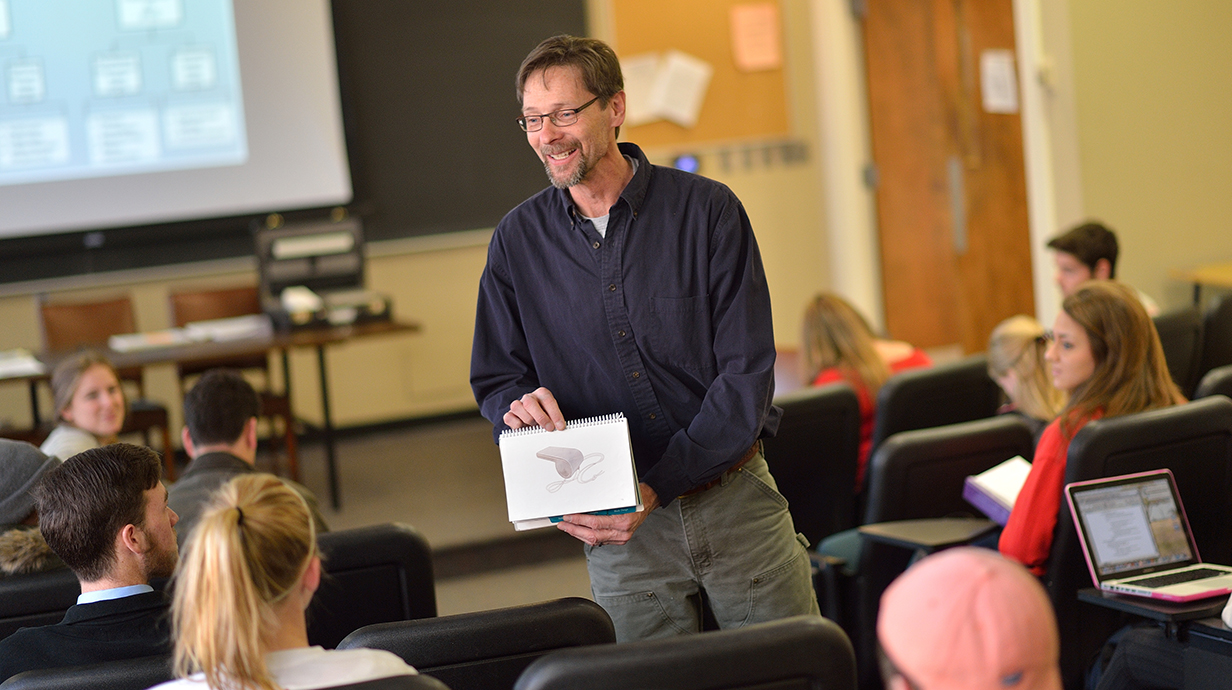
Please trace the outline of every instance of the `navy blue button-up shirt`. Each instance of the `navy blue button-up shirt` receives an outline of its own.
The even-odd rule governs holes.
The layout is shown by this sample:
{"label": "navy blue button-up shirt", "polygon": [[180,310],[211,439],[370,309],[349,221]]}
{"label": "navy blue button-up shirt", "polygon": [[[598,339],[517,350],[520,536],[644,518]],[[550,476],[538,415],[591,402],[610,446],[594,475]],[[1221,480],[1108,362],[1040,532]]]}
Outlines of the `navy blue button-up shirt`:
{"label": "navy blue button-up shirt", "polygon": [[495,435],[507,428],[502,419],[513,401],[543,385],[552,392],[567,420],[621,412],[628,418],[638,476],[659,494],[661,504],[714,478],[739,460],[759,437],[774,435],[781,410],[772,406],[775,351],[768,286],[750,223],[740,202],[726,186],[706,178],[650,164],[637,146],[625,143],[620,151],[638,161],[636,173],[611,210],[605,238],[576,210],[567,191],[549,187],[512,210],[496,228],[480,283],[470,381],[483,415],[495,424]]}

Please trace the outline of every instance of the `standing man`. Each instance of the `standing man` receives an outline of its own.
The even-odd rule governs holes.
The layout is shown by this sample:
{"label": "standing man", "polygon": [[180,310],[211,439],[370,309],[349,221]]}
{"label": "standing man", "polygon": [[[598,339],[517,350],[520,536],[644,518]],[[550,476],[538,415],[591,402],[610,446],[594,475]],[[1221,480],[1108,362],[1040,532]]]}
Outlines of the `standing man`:
{"label": "standing man", "polygon": [[152,450],[122,442],[80,452],[47,472],[34,491],[40,526],[48,545],[78,577],[82,593],[59,624],[21,629],[0,641],[0,681],[27,670],[88,664],[170,653],[167,595],[150,587],[150,579],[170,577],[179,561],[175,533],[176,515],[167,505],[167,491],[160,481],[161,461]]}
{"label": "standing man", "polygon": [[542,42],[523,62],[515,79],[523,116],[517,119],[553,185],[509,212],[496,229],[480,284],[471,375],[473,391],[494,432],[531,425],[563,430],[566,419],[622,412],[628,418],[645,511],[616,516],[569,515],[558,526],[584,543],[593,594],[614,620],[619,641],[659,637],[700,630],[699,603],[704,597],[722,628],[817,611],[806,550],[762,457],[759,439],[776,431],[781,411],[771,405],[775,354],[767,283],[750,223],[738,199],[723,184],[650,163],[637,146],[615,142],[626,111],[619,60],[609,46],[594,39],[558,36]]}

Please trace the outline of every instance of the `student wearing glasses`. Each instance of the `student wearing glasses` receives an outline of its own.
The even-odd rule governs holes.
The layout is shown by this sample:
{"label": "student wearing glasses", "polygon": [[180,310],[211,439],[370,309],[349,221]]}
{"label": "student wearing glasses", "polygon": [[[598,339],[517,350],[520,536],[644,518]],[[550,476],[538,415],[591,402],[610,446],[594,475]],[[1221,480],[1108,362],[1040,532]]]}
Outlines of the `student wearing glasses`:
{"label": "student wearing glasses", "polygon": [[497,435],[508,427],[564,428],[565,420],[622,412],[628,420],[645,511],[616,516],[568,515],[558,527],[584,542],[594,597],[613,618],[619,640],[670,636],[700,629],[699,601],[704,595],[721,628],[818,611],[806,550],[762,457],[759,439],[776,433],[781,410],[772,406],[775,353],[768,286],[751,225],[738,198],[724,185],[684,172],[652,165],[636,145],[616,142],[626,112],[620,63],[609,46],[593,39],[558,36],[544,41],[524,59],[515,82],[523,114],[517,120],[553,185],[512,210],[495,229],[480,284],[471,372],[474,395]]}

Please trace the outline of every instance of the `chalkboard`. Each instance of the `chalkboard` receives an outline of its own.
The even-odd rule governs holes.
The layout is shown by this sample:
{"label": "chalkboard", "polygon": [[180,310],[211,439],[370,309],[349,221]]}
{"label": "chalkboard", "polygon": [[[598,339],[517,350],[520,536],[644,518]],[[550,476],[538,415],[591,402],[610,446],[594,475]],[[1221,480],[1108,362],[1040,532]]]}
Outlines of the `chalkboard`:
{"label": "chalkboard", "polygon": [[412,2],[405,0],[336,0],[334,4],[340,78],[357,211],[363,218],[366,237],[371,240],[490,227],[516,205],[547,185],[547,177],[514,119],[520,114],[514,90],[514,73],[524,57],[543,39],[559,33],[585,35],[584,0],[544,0],[533,2]]}
{"label": "chalkboard", "polygon": [[[362,219],[368,241],[491,227],[510,209],[548,184],[542,168],[516,124],[515,72],[522,59],[541,40],[557,33],[586,34],[585,0],[540,0],[530,3],[495,0],[416,1],[408,0],[334,0],[333,7],[340,87],[355,198],[350,211]],[[6,283],[252,255],[251,225],[264,214],[125,228],[100,228],[106,240],[100,243],[96,231],[0,240],[0,283]],[[325,209],[271,209],[292,218],[324,216]]]}

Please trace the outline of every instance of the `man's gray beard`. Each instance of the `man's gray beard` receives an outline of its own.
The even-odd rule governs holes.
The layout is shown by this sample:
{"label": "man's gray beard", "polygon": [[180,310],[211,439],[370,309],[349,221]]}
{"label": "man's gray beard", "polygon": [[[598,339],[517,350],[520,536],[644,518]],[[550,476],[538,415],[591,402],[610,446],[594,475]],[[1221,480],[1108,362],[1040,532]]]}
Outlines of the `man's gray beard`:
{"label": "man's gray beard", "polygon": [[590,170],[590,165],[588,160],[581,158],[578,166],[573,173],[563,180],[559,180],[553,175],[550,163],[546,159],[544,162],[545,171],[552,185],[558,189],[565,190],[582,182]]}

